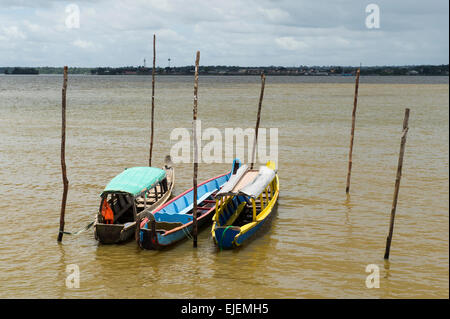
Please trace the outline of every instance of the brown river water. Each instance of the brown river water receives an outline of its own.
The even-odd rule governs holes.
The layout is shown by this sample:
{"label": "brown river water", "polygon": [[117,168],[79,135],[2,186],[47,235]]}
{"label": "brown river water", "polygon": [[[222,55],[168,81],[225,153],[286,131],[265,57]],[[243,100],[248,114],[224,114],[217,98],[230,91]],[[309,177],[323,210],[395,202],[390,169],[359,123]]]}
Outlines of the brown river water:
{"label": "brown river water", "polygon": [[[352,172],[351,195],[347,198],[345,190],[354,86],[354,77],[267,77],[260,127],[278,129],[278,165],[281,189],[278,207],[270,224],[251,242],[239,249],[219,252],[210,237],[209,227],[201,230],[197,250],[187,240],[166,251],[141,251],[134,242],[111,246],[98,244],[91,229],[76,236],[65,235],[62,244],[57,244],[62,188],[60,160],[61,76],[0,76],[0,298],[449,298],[449,77],[361,77]],[[99,195],[110,179],[127,167],[147,165],[148,159],[151,76],[69,76],[68,95],[66,160],[70,185],[66,215],[66,231],[77,231],[93,220],[99,204]],[[214,126],[222,131],[227,127],[254,128],[260,85],[258,77],[233,77],[201,76],[199,88],[199,114],[203,129]],[[153,159],[154,166],[162,166],[164,156],[176,142],[169,139],[173,128],[191,128],[193,96],[193,77],[159,76],[156,85],[156,137]],[[392,202],[404,111],[407,106],[411,111],[390,261],[383,260]],[[175,164],[176,180],[175,195],[192,186],[192,164]],[[199,182],[231,169],[229,163],[210,164],[200,163]],[[77,264],[80,271],[80,288],[66,288],[66,266]],[[379,266],[380,288],[366,288],[366,268],[370,263]]]}

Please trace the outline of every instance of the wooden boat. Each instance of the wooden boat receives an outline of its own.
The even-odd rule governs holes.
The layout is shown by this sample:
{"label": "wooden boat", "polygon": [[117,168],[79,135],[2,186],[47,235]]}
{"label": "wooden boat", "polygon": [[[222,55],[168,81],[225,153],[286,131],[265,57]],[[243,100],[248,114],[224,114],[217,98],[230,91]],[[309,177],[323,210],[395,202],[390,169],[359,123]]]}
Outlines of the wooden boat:
{"label": "wooden boat", "polygon": [[[191,238],[191,234],[193,226],[193,188],[187,190],[164,205],[143,217],[140,224],[139,246],[145,249],[153,249],[160,250],[173,244],[185,238]],[[197,223],[199,228],[203,225],[210,222],[215,209],[215,195],[220,188],[227,182],[233,172],[237,171],[240,165],[240,161],[236,158],[233,163],[233,167],[232,171],[218,176],[203,182],[197,186]]]}
{"label": "wooden boat", "polygon": [[155,210],[165,203],[170,198],[173,188],[175,180],[174,170],[171,164],[170,156],[167,156],[165,164],[163,168],[149,167],[137,167],[129,168],[125,170],[110,181],[102,193],[100,207],[94,225],[94,230],[95,238],[100,242],[106,244],[120,243],[128,240],[136,235],[136,220],[140,220],[140,217]]}
{"label": "wooden boat", "polygon": [[211,232],[213,239],[220,249],[224,249],[233,248],[241,245],[247,240],[252,237],[255,233],[268,219],[271,215],[277,202],[279,193],[279,179],[273,162],[269,161],[266,165],[259,170],[251,170],[245,165],[241,166],[216,195],[215,213],[213,219],[213,224]]}

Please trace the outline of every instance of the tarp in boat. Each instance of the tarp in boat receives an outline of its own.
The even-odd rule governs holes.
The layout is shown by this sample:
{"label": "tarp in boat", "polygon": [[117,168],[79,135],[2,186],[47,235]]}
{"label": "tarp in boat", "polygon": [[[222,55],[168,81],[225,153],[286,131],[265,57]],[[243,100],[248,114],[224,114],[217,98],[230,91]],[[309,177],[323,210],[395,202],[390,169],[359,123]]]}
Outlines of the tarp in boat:
{"label": "tarp in boat", "polygon": [[263,192],[268,185],[274,178],[276,173],[275,170],[268,167],[267,166],[261,167],[259,171],[255,170],[249,170],[247,166],[243,164],[238,170],[235,174],[231,176],[229,180],[221,189],[216,195],[216,197],[224,196],[237,195],[241,194],[247,196],[256,198]]}
{"label": "tarp in boat", "polygon": [[237,170],[235,174],[231,175],[230,179],[224,184],[220,190],[216,195],[217,196],[225,196],[229,194],[232,194],[233,189],[247,171],[249,167],[245,164],[244,164]]}
{"label": "tarp in boat", "polygon": [[275,175],[276,174],[274,170],[264,166],[265,167],[261,167],[257,176],[250,184],[248,184],[243,188],[239,190],[239,192],[246,195],[250,197],[256,198],[257,197],[264,191],[269,184],[274,179]]}
{"label": "tarp in boat", "polygon": [[124,170],[124,171],[112,179],[105,188],[102,194],[106,193],[123,192],[128,193],[135,196],[146,190],[153,188],[157,183],[163,180],[166,176],[165,170],[159,168],[151,167],[133,167]]}

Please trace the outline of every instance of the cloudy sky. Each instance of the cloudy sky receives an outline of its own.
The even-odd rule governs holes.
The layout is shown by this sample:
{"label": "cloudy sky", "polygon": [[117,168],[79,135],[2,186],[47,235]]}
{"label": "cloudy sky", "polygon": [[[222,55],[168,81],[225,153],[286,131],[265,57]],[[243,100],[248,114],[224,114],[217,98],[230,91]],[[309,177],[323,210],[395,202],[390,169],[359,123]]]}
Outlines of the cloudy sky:
{"label": "cloudy sky", "polygon": [[[152,58],[152,37],[155,32],[157,39],[157,65],[165,67],[170,57],[172,66],[193,65],[196,50],[201,50],[201,65],[269,66],[330,65],[377,65],[449,64],[449,0],[412,1],[408,0],[280,0],[240,0],[129,0],[70,1],[34,0],[0,0],[0,66],[59,66],[66,65],[82,67],[140,65],[145,57],[150,62]],[[367,28],[366,23],[367,16],[373,16],[373,11],[366,13],[366,8],[371,2],[379,6],[379,28]],[[79,28],[75,17],[79,9]]]}

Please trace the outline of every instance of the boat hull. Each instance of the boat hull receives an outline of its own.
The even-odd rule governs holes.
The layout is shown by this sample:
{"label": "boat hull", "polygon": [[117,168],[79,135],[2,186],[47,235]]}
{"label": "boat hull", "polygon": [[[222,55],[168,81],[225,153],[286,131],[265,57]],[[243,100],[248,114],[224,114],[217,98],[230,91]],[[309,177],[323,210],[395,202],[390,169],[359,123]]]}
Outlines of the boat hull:
{"label": "boat hull", "polygon": [[255,221],[249,223],[241,227],[235,226],[219,226],[218,222],[215,221],[211,231],[215,244],[221,249],[232,249],[240,246],[254,237],[260,228],[270,220],[273,215],[278,203],[279,187],[279,183],[278,174],[275,177],[275,182],[276,188],[274,196],[265,210],[262,216]]}
{"label": "boat hull", "polygon": [[95,223],[95,238],[103,244],[115,244],[128,241],[132,239],[135,233],[136,229],[136,224],[134,221],[131,225],[115,224],[111,224]]}
{"label": "boat hull", "polygon": [[254,238],[258,231],[259,230],[266,224],[270,224],[269,221],[272,217],[277,206],[277,202],[276,201],[273,208],[268,216],[262,220],[255,226],[246,232],[238,236],[233,244],[230,248],[234,248],[240,246],[251,239]]}
{"label": "boat hull", "polygon": [[[163,250],[185,239],[190,238],[193,230],[192,222],[180,228],[171,233],[166,235],[163,233],[149,229],[141,228],[141,247],[150,250]],[[215,213],[213,208],[209,213],[205,214],[197,220],[197,225],[199,229],[206,226],[212,222],[211,216]]]}
{"label": "boat hull", "polygon": [[[188,209],[192,203],[192,195],[193,187],[168,202],[159,209],[152,212],[153,220],[145,220],[140,225],[139,234],[140,232],[139,244],[143,249],[160,250],[165,249],[186,238],[191,238],[193,228],[192,215],[187,213],[174,213],[173,209]],[[215,206],[203,206],[204,210],[200,205],[208,201],[214,192],[219,190],[222,185],[226,182],[231,174],[227,173],[205,181],[198,185],[199,194],[199,198],[203,197],[201,191],[205,191],[205,197],[198,202],[199,207],[198,212],[200,212],[197,222],[198,228],[211,223],[213,214],[215,210]],[[173,228],[166,230],[160,230],[159,227],[160,224],[168,225],[173,224]],[[181,218],[181,222],[176,223],[178,218]],[[185,207],[177,207],[184,203]],[[163,219],[157,217],[160,213]],[[165,219],[163,217],[172,219]],[[171,213],[165,212],[170,211]]]}

